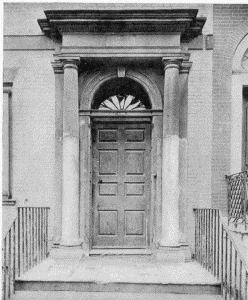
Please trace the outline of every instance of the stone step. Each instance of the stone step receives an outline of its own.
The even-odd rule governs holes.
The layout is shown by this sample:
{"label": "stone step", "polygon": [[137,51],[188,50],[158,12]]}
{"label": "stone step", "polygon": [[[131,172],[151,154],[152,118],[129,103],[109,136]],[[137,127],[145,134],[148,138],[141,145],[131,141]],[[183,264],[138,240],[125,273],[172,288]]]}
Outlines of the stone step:
{"label": "stone step", "polygon": [[220,282],[209,272],[196,262],[180,263],[165,263],[150,256],[107,256],[99,257],[83,257],[79,259],[65,259],[63,256],[56,259],[49,258],[40,264],[16,279],[15,286],[15,291],[55,291],[90,292],[94,293],[99,292],[109,293],[113,292],[128,293],[162,293],[199,294],[220,294]]}
{"label": "stone step", "polygon": [[96,282],[86,282],[64,281],[24,281],[18,280],[15,285],[16,291],[61,291],[84,292],[92,292],[94,293],[99,292],[104,293],[108,292],[133,293],[162,293],[166,294],[170,293],[191,294],[196,294],[200,295],[204,294],[209,295],[209,294],[216,295],[220,294],[220,284],[196,284],[160,283],[153,283],[149,282],[145,283],[129,282],[112,282],[108,283]]}
{"label": "stone step", "polygon": [[223,298],[219,295],[210,295],[204,294],[206,295],[184,294],[172,294],[150,293],[127,293],[105,292],[106,293],[96,292],[91,293],[85,292],[75,292],[63,291],[65,292],[59,291],[55,292],[47,291],[32,291],[34,292],[26,291],[19,291],[14,295],[13,300],[33,300],[31,299],[40,300],[77,300],[81,299],[86,300],[156,300],[216,300],[220,300]]}

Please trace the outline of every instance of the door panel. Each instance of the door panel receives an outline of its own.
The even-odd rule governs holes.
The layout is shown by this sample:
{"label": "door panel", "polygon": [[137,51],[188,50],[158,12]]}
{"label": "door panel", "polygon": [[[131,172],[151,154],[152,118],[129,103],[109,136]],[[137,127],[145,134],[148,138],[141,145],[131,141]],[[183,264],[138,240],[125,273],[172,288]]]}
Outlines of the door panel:
{"label": "door panel", "polygon": [[151,139],[150,124],[138,124],[120,123],[110,124],[96,123],[93,127],[93,195],[93,231],[92,248],[144,248],[148,247],[148,234],[150,199],[150,145]]}

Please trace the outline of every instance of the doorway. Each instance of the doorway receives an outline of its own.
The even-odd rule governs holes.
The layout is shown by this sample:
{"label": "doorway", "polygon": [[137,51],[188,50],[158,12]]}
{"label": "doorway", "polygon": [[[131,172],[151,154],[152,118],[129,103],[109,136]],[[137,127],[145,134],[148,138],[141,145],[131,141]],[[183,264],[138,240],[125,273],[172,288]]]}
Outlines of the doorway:
{"label": "doorway", "polygon": [[151,123],[129,122],[125,122],[123,117],[123,120],[114,122],[115,121],[108,122],[104,121],[98,122],[93,122],[92,131],[92,229],[92,248],[113,249],[131,249],[129,248],[143,249],[149,247],[150,210],[151,178]]}

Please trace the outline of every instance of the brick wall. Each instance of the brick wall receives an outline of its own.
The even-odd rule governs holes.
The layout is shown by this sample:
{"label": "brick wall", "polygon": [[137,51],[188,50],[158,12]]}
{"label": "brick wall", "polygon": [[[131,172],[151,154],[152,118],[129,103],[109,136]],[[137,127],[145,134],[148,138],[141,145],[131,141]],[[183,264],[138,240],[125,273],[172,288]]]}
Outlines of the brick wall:
{"label": "brick wall", "polygon": [[238,44],[248,31],[248,5],[240,5],[236,4],[220,5],[215,4],[213,7],[213,29],[214,39],[213,62],[213,134],[212,163],[212,207],[217,208],[226,209],[226,188],[225,175],[230,173],[230,165],[231,111],[231,95],[232,73],[232,61],[235,50]]}

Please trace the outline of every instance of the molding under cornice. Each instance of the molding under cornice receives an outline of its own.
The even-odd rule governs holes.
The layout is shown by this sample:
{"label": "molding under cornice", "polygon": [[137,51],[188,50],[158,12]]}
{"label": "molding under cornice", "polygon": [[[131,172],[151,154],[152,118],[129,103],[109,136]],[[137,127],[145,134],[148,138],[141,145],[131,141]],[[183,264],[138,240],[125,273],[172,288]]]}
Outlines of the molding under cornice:
{"label": "molding under cornice", "polygon": [[42,31],[53,40],[61,40],[64,33],[81,33],[79,32],[94,34],[113,33],[122,34],[161,34],[180,33],[181,37],[181,42],[188,42],[202,33],[202,29],[206,21],[206,17],[197,17],[198,9],[174,9],[170,10],[166,9],[154,10],[105,10],[101,11],[97,10],[53,10],[45,11],[46,19],[37,19]]}

